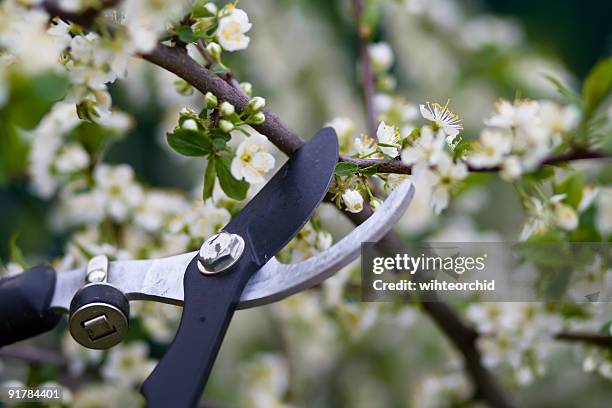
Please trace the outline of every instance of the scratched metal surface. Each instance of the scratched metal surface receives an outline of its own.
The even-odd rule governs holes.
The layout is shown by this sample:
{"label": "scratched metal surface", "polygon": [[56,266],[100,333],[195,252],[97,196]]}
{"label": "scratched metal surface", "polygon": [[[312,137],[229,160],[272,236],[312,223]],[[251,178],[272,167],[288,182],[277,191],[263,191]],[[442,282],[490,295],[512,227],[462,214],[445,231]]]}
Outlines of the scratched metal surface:
{"label": "scratched metal surface", "polygon": [[[414,187],[410,181],[403,181],[387,198],[381,206],[369,219],[327,250],[305,261],[293,264],[281,264],[274,257],[253,275],[242,294],[238,309],[249,308],[273,302],[320,283],[351,262],[358,257],[362,242],[379,240],[394,226],[409,205],[414,195]],[[183,275],[189,262],[196,256],[197,251],[165,258],[149,260],[115,261],[109,264],[108,282],[124,292],[129,300],[153,300],[176,305],[183,305]],[[59,272],[51,307],[67,313],[72,298],[78,289],[84,284],[85,269]]]}

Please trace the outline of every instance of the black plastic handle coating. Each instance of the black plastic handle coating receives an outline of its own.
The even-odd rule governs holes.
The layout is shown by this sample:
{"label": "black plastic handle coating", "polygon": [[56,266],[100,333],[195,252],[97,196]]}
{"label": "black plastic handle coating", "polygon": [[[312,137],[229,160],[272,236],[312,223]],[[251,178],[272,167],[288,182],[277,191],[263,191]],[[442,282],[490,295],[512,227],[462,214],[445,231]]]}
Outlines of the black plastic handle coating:
{"label": "black plastic handle coating", "polygon": [[41,265],[32,268],[18,275],[6,278],[0,280],[0,347],[44,333],[54,328],[62,316],[48,309],[55,289],[56,273],[51,266]]}
{"label": "black plastic handle coating", "polygon": [[187,268],[184,278],[184,309],[179,327],[173,342],[152,373],[143,384],[141,391],[147,402],[147,408],[164,408],[169,407],[186,408],[195,406],[201,397],[205,383],[211,371],[223,339],[243,290],[252,274],[259,269],[246,250],[237,264],[228,270],[216,275],[202,275],[197,268],[197,258],[193,259]]}

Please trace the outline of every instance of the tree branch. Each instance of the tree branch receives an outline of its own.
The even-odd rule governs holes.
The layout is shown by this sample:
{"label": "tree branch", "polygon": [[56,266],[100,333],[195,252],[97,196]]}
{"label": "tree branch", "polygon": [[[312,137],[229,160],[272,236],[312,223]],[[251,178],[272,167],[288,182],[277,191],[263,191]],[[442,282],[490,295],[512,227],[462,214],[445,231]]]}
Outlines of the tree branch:
{"label": "tree branch", "polygon": [[66,11],[61,8],[58,0],[45,0],[38,6],[44,8],[51,17],[55,17],[56,16],[68,21],[75,23],[84,27],[88,27],[92,25],[95,19],[99,14],[99,13],[105,9],[111,8],[119,4],[123,0],[99,0],[99,7],[90,7],[83,11],[73,12]]}
{"label": "tree branch", "polygon": [[555,336],[555,338],[562,341],[573,342],[579,342],[599,347],[612,349],[612,336],[604,334],[597,333],[581,332],[561,332]]}
{"label": "tree branch", "polygon": [[363,93],[365,111],[367,120],[367,128],[371,137],[376,139],[376,116],[373,103],[374,89],[373,73],[368,50],[368,42],[370,34],[361,24],[364,8],[363,0],[354,0],[352,1],[357,27],[357,33],[359,45],[359,51],[361,66],[361,85]]}
{"label": "tree branch", "polygon": [[[185,51],[177,48],[160,44],[150,53],[142,55],[144,59],[172,72],[186,81],[203,93],[212,92],[220,99],[232,103],[238,112],[242,112],[247,106],[249,99],[245,94],[215,74],[203,67],[189,56]],[[303,145],[304,141],[281,122],[277,115],[268,109],[263,109],[266,119],[264,123],[253,127],[259,132],[267,136],[269,140],[285,153],[290,155]]]}

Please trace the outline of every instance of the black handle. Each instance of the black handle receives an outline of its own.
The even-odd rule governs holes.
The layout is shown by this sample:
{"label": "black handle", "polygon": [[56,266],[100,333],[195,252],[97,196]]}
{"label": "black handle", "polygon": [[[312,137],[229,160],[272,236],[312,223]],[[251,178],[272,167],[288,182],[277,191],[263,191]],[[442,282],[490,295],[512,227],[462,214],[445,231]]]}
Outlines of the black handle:
{"label": "black handle", "polygon": [[32,268],[18,275],[6,278],[0,280],[0,347],[44,333],[54,328],[62,316],[48,309],[55,289],[56,273],[50,266],[41,265]]}
{"label": "black handle", "polygon": [[177,333],[171,345],[152,373],[143,384],[141,391],[147,402],[147,408],[166,407],[186,408],[195,406],[201,397],[206,381],[211,371],[223,339],[243,290],[252,274],[260,268],[251,259],[249,251],[245,251],[242,257],[235,266],[217,275],[204,275],[198,270],[196,257],[190,262],[184,277],[184,309]]}

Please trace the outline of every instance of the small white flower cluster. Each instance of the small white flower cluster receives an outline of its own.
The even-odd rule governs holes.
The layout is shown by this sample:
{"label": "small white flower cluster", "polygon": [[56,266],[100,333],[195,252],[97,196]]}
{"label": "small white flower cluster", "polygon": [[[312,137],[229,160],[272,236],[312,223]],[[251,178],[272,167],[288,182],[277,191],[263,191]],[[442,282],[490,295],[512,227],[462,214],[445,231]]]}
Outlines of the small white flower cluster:
{"label": "small white flower cluster", "polygon": [[189,242],[193,240],[200,243],[205,239],[219,232],[231,219],[231,215],[227,209],[216,206],[210,199],[203,203],[201,200],[197,200],[188,211],[182,211],[172,218],[168,226],[169,237],[180,240]]}
{"label": "small white flower cluster", "polygon": [[141,384],[148,376],[155,366],[155,361],[149,358],[149,348],[145,342],[137,341],[138,342],[124,343],[120,344],[111,349],[105,362],[101,369],[102,376],[107,380],[117,385],[124,387],[130,387]]}
{"label": "small white flower cluster", "polygon": [[[589,351],[583,361],[583,370],[586,372],[595,372],[608,380],[612,380],[612,358],[610,358],[609,352],[606,350],[593,348],[593,349]],[[612,331],[610,334],[612,335]]]}
{"label": "small white flower cluster", "polygon": [[118,49],[122,48],[130,53],[134,53],[139,52],[143,53],[150,52],[157,45],[159,37],[166,33],[170,26],[180,20],[186,13],[190,2],[183,1],[167,0],[132,0],[122,2],[122,22],[127,32],[122,40],[122,44],[116,44]]}
{"label": "small white flower cluster", "polygon": [[427,187],[433,211],[438,214],[448,206],[452,189],[468,175],[467,166],[461,161],[454,159],[446,149],[446,145],[454,146],[459,133],[462,128],[458,117],[445,106],[437,104],[420,105],[422,116],[431,123],[421,128],[418,134],[409,137],[407,145],[401,153],[401,158],[403,163],[412,167],[413,178],[422,185]]}
{"label": "small white flower cluster", "polygon": [[471,397],[472,387],[465,375],[459,371],[446,374],[441,374],[427,377],[420,382],[416,393],[413,398],[416,406],[424,408],[431,408],[457,406],[464,405]]}
{"label": "small white flower cluster", "polygon": [[332,243],[332,237],[330,233],[321,229],[316,221],[310,220],[287,245],[279,255],[279,259],[288,263],[294,263],[303,261],[329,248]]}
{"label": "small white flower cluster", "polygon": [[231,169],[232,175],[239,180],[243,179],[250,184],[259,184],[265,181],[265,174],[270,172],[274,168],[275,162],[275,158],[268,151],[270,144],[266,137],[258,133],[254,133],[247,137],[238,147],[234,159],[232,160]]}
{"label": "small white flower cluster", "polygon": [[534,170],[562,141],[564,136],[577,126],[579,118],[579,110],[573,106],[563,106],[547,101],[517,100],[513,103],[506,100],[500,100],[497,104],[496,113],[484,122],[488,126],[482,131],[480,138],[473,151],[467,157],[468,163],[476,168],[486,168],[494,166],[501,166],[501,176],[508,180],[515,180],[523,174]]}
{"label": "small white flower cluster", "polygon": [[220,10],[214,2],[195,1],[191,15],[191,24],[190,28],[193,38],[186,41],[191,41],[195,40],[202,41],[205,45],[206,50],[212,60],[221,66],[225,67],[221,61],[222,54],[223,50],[230,52],[238,51],[246,49],[250,42],[250,38],[246,35],[253,25],[250,22],[247,14],[244,10],[236,8],[234,3],[227,3]]}
{"label": "small white flower cluster", "polygon": [[54,105],[52,109],[39,123],[32,133],[32,143],[29,158],[30,165],[29,170],[32,182],[32,190],[41,197],[48,198],[57,190],[61,181],[65,181],[77,172],[89,165],[89,156],[80,145],[76,144],[65,145],[63,137],[73,130],[80,122],[74,105],[60,102]]}
{"label": "small white flower cluster", "polygon": [[287,361],[280,355],[269,353],[265,353],[257,356],[243,367],[241,371],[242,375],[241,379],[245,390],[244,397],[245,406],[256,408],[266,408],[270,407],[281,408],[289,408],[289,405],[283,402],[284,397],[289,385],[289,371]]}
{"label": "small white flower cluster", "polygon": [[608,237],[612,236],[612,187],[605,187],[600,190],[597,199],[597,213],[596,224],[600,233],[604,237]]}
{"label": "small white flower cluster", "polygon": [[565,202],[566,194],[557,194],[550,197],[541,198],[533,196],[529,197],[525,203],[527,214],[527,220],[520,235],[520,240],[527,240],[531,235],[543,234],[553,227],[557,227],[565,231],[573,231],[579,226],[579,214],[587,210],[591,205],[597,196],[599,191],[587,185],[583,190],[582,199],[576,209]]}
{"label": "small white flower cluster", "polygon": [[508,367],[512,369],[517,383],[522,385],[531,383],[537,375],[541,375],[544,371],[543,363],[552,351],[553,338],[563,327],[562,319],[557,313],[547,310],[545,305],[541,303],[532,303],[508,302],[506,303],[476,303],[469,306],[467,312],[467,317],[476,327],[479,333],[478,346],[482,354],[483,364],[489,368]]}
{"label": "small white flower cluster", "polygon": [[[448,206],[451,192],[468,174],[467,167],[463,162],[453,158],[447,147],[454,148],[460,141],[458,136],[462,128],[461,121],[458,116],[448,109],[448,104],[443,106],[436,103],[432,104],[420,105],[421,116],[429,123],[421,128],[416,128],[416,121],[419,112],[415,106],[401,99],[393,100],[390,96],[379,94],[390,103],[380,112],[380,116],[391,120],[390,125],[382,119],[377,129],[376,140],[364,134],[356,138],[351,138],[354,126],[350,119],[336,118],[327,124],[335,129],[338,135],[342,151],[360,158],[394,159],[401,155],[402,163],[412,167],[412,178],[426,186],[431,205],[437,214]],[[364,200],[359,188],[353,187],[351,183],[346,182],[340,196],[348,212],[358,213],[363,210]],[[370,205],[375,208],[381,203],[371,196]],[[386,177],[393,178],[393,174]]]}
{"label": "small white flower cluster", "polygon": [[64,44],[48,31],[49,25],[49,15],[41,9],[28,7],[24,2],[16,0],[5,0],[0,6],[0,47],[15,58],[15,62],[20,63],[20,67],[31,73],[36,73],[53,69],[57,66]]}

